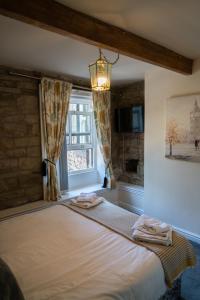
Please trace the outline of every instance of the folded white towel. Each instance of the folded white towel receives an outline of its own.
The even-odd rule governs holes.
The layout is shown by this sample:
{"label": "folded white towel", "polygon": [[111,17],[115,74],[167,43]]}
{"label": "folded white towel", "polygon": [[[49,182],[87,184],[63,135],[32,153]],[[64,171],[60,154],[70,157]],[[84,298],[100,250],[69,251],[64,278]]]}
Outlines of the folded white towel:
{"label": "folded white towel", "polygon": [[80,196],[83,197],[95,197],[98,195],[94,192],[88,193],[81,192],[83,193],[80,193]]}
{"label": "folded white towel", "polygon": [[137,229],[144,230],[144,232],[157,235],[165,235],[170,229],[171,231],[171,227],[169,224],[162,222],[159,220],[155,219],[143,214],[143,215],[140,216],[133,226],[132,229]]}
{"label": "folded white towel", "polygon": [[96,196],[90,197],[92,196],[83,196],[85,197],[81,196],[78,196],[76,199],[77,202],[91,202],[91,203],[97,199],[99,198]]}
{"label": "folded white towel", "polygon": [[168,231],[166,237],[157,236],[148,234],[145,234],[145,233],[141,231],[136,229],[133,233],[133,238],[137,241],[153,243],[168,246],[172,245],[172,230]]}
{"label": "folded white towel", "polygon": [[138,226],[137,229],[135,229],[133,230],[138,230],[146,234],[148,234],[154,236],[166,237],[168,232],[169,231],[163,232],[156,232],[155,229],[143,226]]}
{"label": "folded white towel", "polygon": [[77,202],[89,202],[93,203],[98,197],[97,197],[96,193],[80,193],[80,194],[76,199]]}
{"label": "folded white towel", "polygon": [[97,198],[92,201],[78,201],[78,199],[73,199],[71,200],[71,204],[81,208],[83,208],[87,209],[98,205],[104,201],[105,199],[103,197],[99,197]]}
{"label": "folded white towel", "polygon": [[163,244],[168,246],[172,244],[172,228],[170,225],[153,218],[149,217],[145,215],[141,215],[135,223],[132,228],[133,230],[133,238],[137,240],[150,242],[155,243]]}

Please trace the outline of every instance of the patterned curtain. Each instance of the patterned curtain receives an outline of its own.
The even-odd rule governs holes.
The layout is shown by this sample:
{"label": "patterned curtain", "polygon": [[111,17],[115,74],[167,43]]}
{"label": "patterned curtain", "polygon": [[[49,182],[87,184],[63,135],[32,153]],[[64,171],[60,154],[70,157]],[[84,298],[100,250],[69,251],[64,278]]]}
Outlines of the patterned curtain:
{"label": "patterned curtain", "polygon": [[58,184],[57,174],[56,167],[56,163],[60,156],[64,139],[66,124],[67,115],[72,85],[69,83],[63,81],[46,78],[43,78],[41,82],[41,103],[42,115],[44,138],[44,144],[47,158],[46,161],[48,166],[47,169],[47,183],[45,195],[45,200],[52,201],[52,200],[57,201],[60,197],[60,190]]}
{"label": "patterned curtain", "polygon": [[115,186],[115,180],[112,167],[111,154],[111,132],[110,111],[110,94],[109,90],[104,92],[93,92],[93,97],[94,115],[97,133],[98,140],[100,147],[101,153],[102,153],[105,165],[105,176],[107,180],[108,178],[108,187],[114,188]]}

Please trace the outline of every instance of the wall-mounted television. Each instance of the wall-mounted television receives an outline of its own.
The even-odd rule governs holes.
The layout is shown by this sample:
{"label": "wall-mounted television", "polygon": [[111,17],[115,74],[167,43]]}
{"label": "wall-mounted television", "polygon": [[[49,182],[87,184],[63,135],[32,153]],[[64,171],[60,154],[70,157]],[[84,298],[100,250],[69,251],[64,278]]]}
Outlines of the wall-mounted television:
{"label": "wall-mounted television", "polygon": [[116,109],[115,110],[115,128],[117,132],[124,133],[140,133],[144,132],[144,107],[141,105],[135,105],[135,106]]}

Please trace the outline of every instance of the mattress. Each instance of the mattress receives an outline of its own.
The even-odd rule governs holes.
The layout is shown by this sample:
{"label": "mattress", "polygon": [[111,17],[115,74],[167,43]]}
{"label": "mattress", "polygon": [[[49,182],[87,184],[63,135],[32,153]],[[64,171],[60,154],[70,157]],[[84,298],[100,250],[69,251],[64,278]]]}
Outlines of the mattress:
{"label": "mattress", "polygon": [[34,212],[27,214],[20,215],[0,223],[0,256],[6,262],[13,272],[23,293],[26,300],[44,300],[48,299],[65,300],[90,300],[102,299],[133,300],[157,300],[166,290],[164,274],[160,260],[154,253],[141,246],[137,245],[124,237],[101,225],[61,205],[53,205],[53,206]]}

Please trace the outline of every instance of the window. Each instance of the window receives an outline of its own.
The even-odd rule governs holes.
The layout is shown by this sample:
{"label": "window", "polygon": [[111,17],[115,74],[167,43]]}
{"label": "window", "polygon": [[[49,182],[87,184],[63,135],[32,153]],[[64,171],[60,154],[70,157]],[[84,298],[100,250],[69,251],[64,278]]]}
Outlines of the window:
{"label": "window", "polygon": [[96,143],[95,128],[93,114],[91,94],[89,93],[85,93],[81,95],[76,93],[72,94],[70,101],[66,131],[67,152],[68,172],[70,173],[87,171],[92,170],[96,168]]}
{"label": "window", "polygon": [[97,152],[96,131],[94,121],[92,100],[92,96],[90,92],[83,91],[73,90],[71,95],[68,114],[65,135],[65,139],[60,161],[60,182],[61,190],[73,189],[88,185],[95,184],[98,182],[97,162]]}

